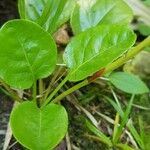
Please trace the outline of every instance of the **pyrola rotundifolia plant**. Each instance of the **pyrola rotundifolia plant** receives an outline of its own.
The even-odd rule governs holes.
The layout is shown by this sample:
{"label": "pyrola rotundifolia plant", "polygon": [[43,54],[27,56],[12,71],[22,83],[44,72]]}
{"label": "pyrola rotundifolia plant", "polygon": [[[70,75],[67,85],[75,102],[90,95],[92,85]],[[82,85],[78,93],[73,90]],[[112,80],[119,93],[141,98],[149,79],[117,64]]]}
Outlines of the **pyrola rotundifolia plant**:
{"label": "pyrola rotundifolia plant", "polygon": [[[132,11],[126,3],[122,0],[67,0],[18,0],[18,6],[21,19],[17,19],[6,22],[0,29],[0,80],[2,88],[15,100],[19,102],[19,103],[12,111],[10,119],[11,128],[14,136],[18,142],[28,149],[33,150],[49,150],[55,148],[64,137],[67,131],[68,125],[68,116],[64,107],[59,102],[66,96],[76,90],[92,82],[101,76],[114,70],[133,57],[146,46],[150,44],[150,38],[146,39],[137,46],[132,48],[136,40],[136,36],[129,25],[133,17]],[[64,51],[62,64],[64,65],[67,71],[62,78],[62,80],[55,89],[52,88],[57,71],[56,71],[56,64],[59,68],[57,52],[58,54],[57,46],[53,38],[53,34],[58,30],[58,28],[68,21],[70,21],[71,28],[74,36],[66,47]],[[78,82],[76,85],[59,95],[57,93],[67,81],[74,82]],[[24,91],[29,92],[29,96],[23,97],[25,96],[19,97],[17,91]],[[47,82],[49,85],[45,86]],[[50,84],[49,79],[51,79]]]}

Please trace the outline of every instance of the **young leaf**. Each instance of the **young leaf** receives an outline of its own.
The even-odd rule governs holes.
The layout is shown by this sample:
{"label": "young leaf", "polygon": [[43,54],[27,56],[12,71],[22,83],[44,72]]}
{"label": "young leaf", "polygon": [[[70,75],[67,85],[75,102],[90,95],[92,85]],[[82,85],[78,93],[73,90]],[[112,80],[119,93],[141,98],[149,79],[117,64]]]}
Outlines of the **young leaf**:
{"label": "young leaf", "polygon": [[0,32],[0,78],[1,78],[8,84],[16,88],[23,89],[30,88],[35,80],[46,77],[54,70],[56,64],[56,60],[57,52],[56,46],[51,36],[41,28],[41,27],[34,23],[29,21],[23,20],[15,20],[7,22],[1,29]]}
{"label": "young leaf", "polygon": [[57,22],[56,28],[60,27],[62,25],[69,20],[72,12],[75,6],[76,2],[76,0],[68,0],[66,3],[66,4]]}
{"label": "young leaf", "polygon": [[112,24],[127,25],[132,19],[133,15],[132,11],[126,3],[122,0],[83,0],[79,0],[79,1],[74,10],[71,19],[71,25],[74,32],[76,34],[81,33],[79,32],[84,31],[89,28],[96,26],[100,24],[104,24],[108,25]]}
{"label": "young leaf", "polygon": [[121,150],[135,150],[133,148],[125,144],[118,143],[120,144],[116,144],[116,148],[117,147]]}
{"label": "young leaf", "polygon": [[150,26],[143,24],[145,23],[141,23],[138,25],[138,29],[141,34],[145,36],[149,36],[150,34]]}
{"label": "young leaf", "polygon": [[75,0],[37,0],[19,0],[18,3],[19,11],[21,18],[26,19],[28,19],[38,23],[39,24],[46,30],[52,33],[59,27],[64,23],[69,20],[71,12],[74,7],[75,3]]}
{"label": "young leaf", "polygon": [[27,148],[29,149],[36,150],[48,150],[52,149],[62,140],[65,135],[67,131],[68,121],[67,113],[65,109],[62,106],[54,104],[50,104],[45,107],[41,109],[37,107],[35,103],[31,102],[25,102],[20,104],[12,111],[10,119],[11,126],[13,134],[17,141]]}
{"label": "young leaf", "polygon": [[51,33],[53,33],[56,29],[57,20],[58,20],[62,12],[67,0],[48,0],[47,3],[46,3],[44,8],[40,17],[37,21],[37,23],[44,27],[44,29],[47,29],[45,30]]}
{"label": "young leaf", "polygon": [[132,122],[132,120],[130,120],[127,125],[128,128],[130,132],[133,136],[136,141],[141,148],[144,149],[145,145],[144,147],[144,142],[138,132],[134,126]]}
{"label": "young leaf", "polygon": [[46,0],[18,0],[18,6],[19,12],[21,19],[28,19],[34,21],[35,21],[39,18],[46,3]]}
{"label": "young leaf", "polygon": [[149,91],[148,87],[145,84],[145,83],[140,80],[140,78],[132,74],[127,73],[123,72],[115,72],[117,73],[112,73],[109,78],[111,83],[119,89],[125,92],[133,94],[139,94],[148,93]]}
{"label": "young leaf", "polygon": [[95,127],[92,123],[87,120],[85,121],[87,122],[85,122],[88,129],[92,132],[99,137],[100,141],[106,144],[111,147],[112,145],[112,143],[110,139],[103,133]]}
{"label": "young leaf", "polygon": [[117,104],[115,101],[110,98],[106,96],[105,95],[106,100],[111,104],[116,111],[116,113],[117,111],[122,119],[124,115],[124,113],[122,107],[121,107],[118,105]]}
{"label": "young leaf", "polygon": [[113,25],[109,26],[102,25],[100,26],[89,29],[86,31],[74,37],[70,43],[67,47],[65,51],[64,58],[66,65],[69,67],[70,71],[70,76],[69,80],[72,81],[78,81],[83,79],[91,75],[97,71],[103,68],[107,65],[111,63],[122,54],[129,48],[134,44],[136,38],[135,34],[131,30],[126,27],[117,25]]}
{"label": "young leaf", "polygon": [[119,139],[121,136],[123,129],[127,123],[128,119],[129,121],[128,117],[129,119],[129,114],[130,114],[133,102],[135,96],[133,95],[132,95],[126,110],[124,113],[120,126],[119,126],[117,131],[113,138],[113,143],[117,143]]}

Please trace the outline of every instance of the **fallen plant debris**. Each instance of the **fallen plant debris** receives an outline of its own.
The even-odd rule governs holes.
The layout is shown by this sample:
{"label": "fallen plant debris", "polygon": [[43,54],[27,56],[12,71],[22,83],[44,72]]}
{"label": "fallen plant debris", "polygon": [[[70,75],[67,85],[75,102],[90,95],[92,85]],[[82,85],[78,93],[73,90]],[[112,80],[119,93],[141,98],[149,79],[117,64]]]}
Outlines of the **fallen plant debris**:
{"label": "fallen plant debris", "polygon": [[[145,126],[142,116],[137,116],[140,130],[136,129],[133,123],[133,119],[130,115],[133,106],[138,106],[134,104],[136,97],[149,93],[149,88],[140,78],[133,74],[120,71],[114,72],[117,69],[132,59],[139,53],[150,45],[150,36],[146,37],[138,43],[136,43],[137,36],[130,26],[133,16],[132,10],[124,0],[101,0],[88,1],[82,0],[77,1],[71,0],[56,0],[55,2],[51,0],[43,1],[35,0],[31,1],[27,1],[18,0],[18,8],[21,19],[13,19],[3,24],[0,30],[0,75],[1,91],[10,97],[19,104],[12,110],[10,117],[10,124],[14,138],[25,148],[33,150],[47,150],[56,148],[68,149],[71,147],[75,150],[82,142],[70,144],[70,140],[74,141],[67,133],[70,120],[72,117],[66,100],[74,105],[80,112],[75,119],[78,123],[84,125],[92,133],[82,134],[82,136],[92,139],[98,142],[97,148],[91,144],[89,149],[95,149],[104,148],[110,150],[114,149],[131,150],[136,149],[147,150],[147,144],[145,141]],[[93,99],[98,99],[98,104],[101,100],[107,102],[113,110],[114,116],[105,115],[97,111],[100,107],[95,107],[96,102],[91,110],[103,119],[99,123],[90,111],[86,109],[81,105],[88,106]],[[95,85],[95,90],[99,92],[94,96],[90,94],[91,90],[91,85]],[[97,84],[102,84],[103,81],[107,89],[97,88]],[[90,87],[89,94],[87,88],[83,93],[79,91],[82,87],[86,87]],[[124,99],[129,102],[126,106],[122,106],[121,101]],[[86,96],[86,101],[80,104],[80,100],[85,96]],[[23,95],[21,97],[17,94],[19,89]],[[127,95],[121,95],[119,100],[119,94],[125,92]],[[117,93],[112,89],[116,87]],[[84,117],[78,117],[81,113]],[[9,148],[13,148],[13,143]],[[65,23],[67,25],[62,27]],[[61,144],[57,147],[60,142]]]}

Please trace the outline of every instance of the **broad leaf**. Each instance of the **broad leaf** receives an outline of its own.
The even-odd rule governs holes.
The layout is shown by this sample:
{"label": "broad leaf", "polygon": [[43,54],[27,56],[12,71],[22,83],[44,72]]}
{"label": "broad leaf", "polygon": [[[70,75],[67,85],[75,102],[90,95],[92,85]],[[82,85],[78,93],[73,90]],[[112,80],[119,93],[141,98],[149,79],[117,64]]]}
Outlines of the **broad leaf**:
{"label": "broad leaf", "polygon": [[69,20],[70,16],[70,15],[75,4],[75,0],[37,0],[19,0],[18,3],[19,11],[21,18],[26,19],[28,19],[36,22],[42,26],[43,28],[51,33],[52,33],[59,27],[64,23]]}
{"label": "broad leaf", "polygon": [[27,148],[33,150],[48,150],[52,149],[62,140],[65,135],[67,131],[68,121],[67,113],[65,109],[62,106],[54,104],[50,104],[45,107],[41,108],[41,109],[37,107],[35,103],[31,102],[25,102],[20,104],[12,111],[10,119],[11,126],[13,134],[17,141]]}
{"label": "broad leaf", "polygon": [[122,0],[83,0],[79,0],[79,1],[74,10],[71,19],[71,25],[75,34],[79,33],[82,31],[84,31],[89,28],[96,26],[100,24],[104,24],[108,25],[112,24],[127,25],[132,19],[133,15],[132,11],[126,3]]}
{"label": "broad leaf", "polygon": [[42,78],[44,78],[50,75],[54,69],[56,64],[56,53],[57,51],[56,46],[51,36],[41,28],[41,27],[34,23],[29,21],[21,20],[14,20],[8,22],[1,28],[0,33],[0,78],[1,78],[7,83],[12,86],[16,88],[23,89],[30,88],[35,80]]}
{"label": "broad leaf", "polygon": [[127,73],[123,72],[115,72],[117,73],[112,73],[109,78],[111,83],[119,89],[125,92],[133,94],[139,94],[148,93],[149,91],[148,87],[146,86],[144,82],[140,80],[140,78],[132,74]]}
{"label": "broad leaf", "polygon": [[101,69],[107,67],[105,66],[111,63],[122,54],[129,48],[134,44],[136,36],[135,35],[131,30],[126,27],[122,26],[114,25],[108,26],[102,25],[97,27],[88,30],[74,37],[70,43],[67,47],[65,51],[64,58],[65,61],[70,70],[70,76],[69,80],[72,81],[78,81],[83,79],[93,74],[97,71]]}

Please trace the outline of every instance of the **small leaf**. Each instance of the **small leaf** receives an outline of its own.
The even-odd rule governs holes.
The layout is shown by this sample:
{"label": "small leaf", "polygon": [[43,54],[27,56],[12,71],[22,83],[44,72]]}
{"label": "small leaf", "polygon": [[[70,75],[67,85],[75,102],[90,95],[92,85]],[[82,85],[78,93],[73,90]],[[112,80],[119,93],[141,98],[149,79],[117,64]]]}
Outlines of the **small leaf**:
{"label": "small leaf", "polygon": [[110,139],[108,138],[110,137],[108,137],[93,125],[90,121],[86,120],[85,122],[88,129],[92,132],[97,136],[98,136],[100,141],[106,144],[111,147],[112,145],[112,143]]}
{"label": "small leaf", "polygon": [[125,144],[120,144],[122,143],[116,145],[116,147],[117,147],[121,150],[135,150],[133,148]]}
{"label": "small leaf", "polygon": [[66,4],[57,22],[56,28],[60,27],[62,25],[70,19],[71,14],[74,9],[76,2],[76,0],[68,0],[66,3]]}
{"label": "small leaf", "polygon": [[134,44],[136,38],[135,34],[131,30],[126,27],[122,26],[114,25],[108,26],[103,25],[89,29],[86,31],[74,37],[65,50],[64,59],[67,66],[69,67],[70,71],[70,76],[69,80],[72,81],[78,81],[83,79],[93,74],[97,71],[103,68],[107,65],[111,63],[122,54],[129,48]]}
{"label": "small leaf", "polygon": [[130,132],[138,144],[143,150],[145,146],[143,139],[142,141],[142,138],[135,127],[134,126],[132,120],[130,120],[127,125],[128,128]]}
{"label": "small leaf", "polygon": [[52,33],[56,30],[56,25],[59,18],[67,1],[68,0],[48,0],[44,7],[44,8],[40,17],[40,18],[37,19],[37,23],[41,25],[41,27],[42,25],[44,29],[49,32]]}
{"label": "small leaf", "polygon": [[46,3],[45,0],[18,0],[18,6],[19,12],[21,19],[28,19],[34,21],[35,21],[39,18]]}
{"label": "small leaf", "polygon": [[144,82],[140,80],[140,78],[132,74],[127,73],[123,72],[115,72],[117,73],[112,73],[109,78],[111,83],[119,89],[125,92],[133,94],[139,94],[148,93],[149,91],[148,87],[146,86]]}
{"label": "small leaf", "polygon": [[98,25],[103,24],[109,25],[112,24],[127,25],[132,20],[133,16],[133,14],[131,8],[122,0],[83,0],[79,0],[79,1],[74,10],[71,19],[71,25],[74,32],[76,34],[81,33],[79,32],[84,31],[89,28],[94,27]]}
{"label": "small leaf", "polygon": [[140,23],[138,27],[138,29],[141,34],[145,36],[149,36],[150,34],[150,26],[146,25],[142,23]]}
{"label": "small leaf", "polygon": [[65,135],[67,131],[68,121],[67,113],[65,109],[62,106],[54,104],[50,104],[45,107],[41,108],[41,109],[37,107],[35,103],[31,102],[25,102],[20,104],[12,111],[10,119],[11,126],[13,134],[17,141],[27,148],[33,150],[48,150],[52,149],[62,140]]}
{"label": "small leaf", "polygon": [[14,20],[8,22],[1,28],[0,33],[0,78],[1,78],[8,84],[16,88],[22,89],[26,89],[31,87],[34,81],[41,78],[44,78],[50,75],[54,69],[56,64],[56,60],[57,52],[56,45],[53,40],[52,37],[39,26],[36,24],[32,22],[24,20]]}
{"label": "small leaf", "polygon": [[144,3],[145,4],[150,7],[150,0],[145,0]]}

